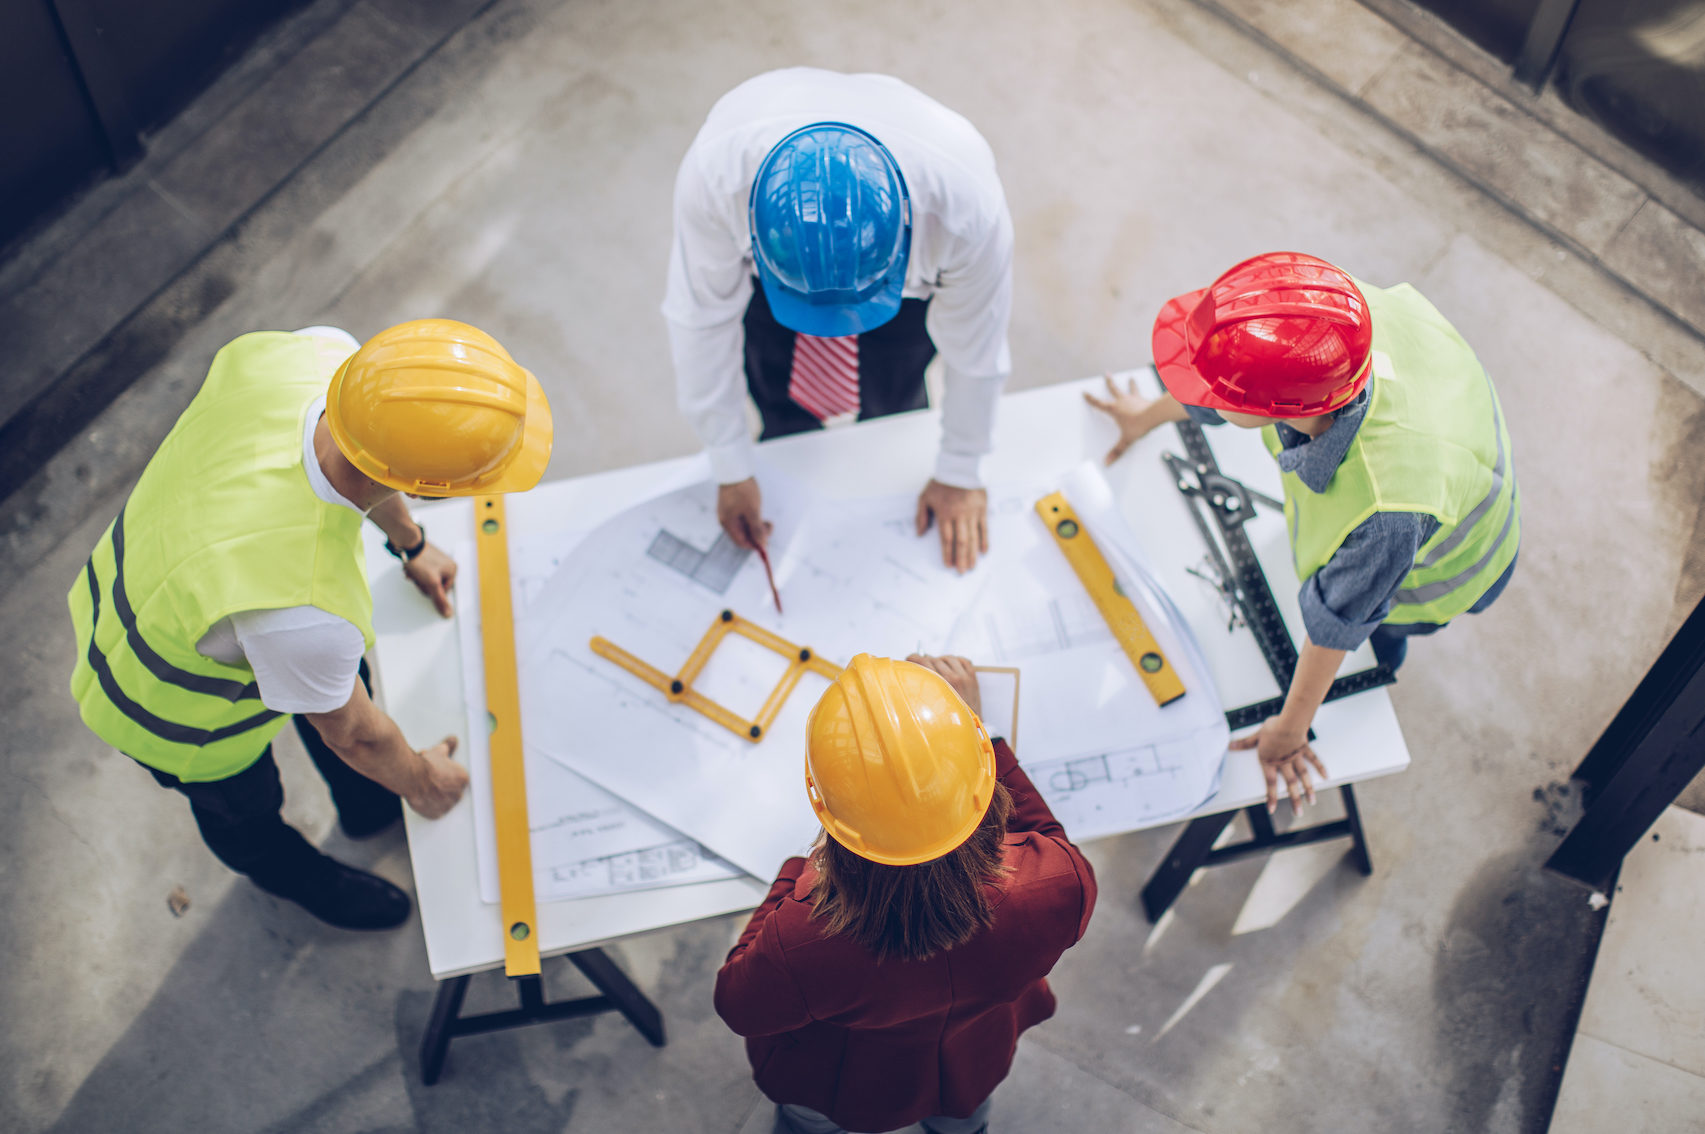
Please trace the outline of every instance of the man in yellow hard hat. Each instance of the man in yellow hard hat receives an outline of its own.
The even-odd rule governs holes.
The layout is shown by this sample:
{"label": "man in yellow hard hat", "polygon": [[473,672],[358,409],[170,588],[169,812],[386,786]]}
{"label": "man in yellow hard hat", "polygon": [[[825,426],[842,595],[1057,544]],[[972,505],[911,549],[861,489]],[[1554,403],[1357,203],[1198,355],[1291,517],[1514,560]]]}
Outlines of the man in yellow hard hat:
{"label": "man in yellow hard hat", "polygon": [[715,1009],[743,1037],[759,1088],[777,1105],[776,1134],[890,1130],[918,1122],[932,1134],[976,1134],[987,1129],[992,1091],[1010,1069],[1020,1032],[1052,1016],[1056,1005],[1045,975],[1085,930],[1097,897],[1093,871],[1034,788],[1005,739],[989,737],[978,716],[980,696],[975,670],[966,658],[913,656],[905,661],[857,655],[822,696],[808,721],[805,788],[826,832],[809,858],[789,858],[716,978]]}
{"label": "man in yellow hard hat", "polygon": [[552,430],[548,407],[537,380],[488,335],[464,323],[432,318],[394,326],[361,345],[343,331],[325,327],[244,335],[217,352],[204,384],[146,467],[123,508],[98,543],[68,595],[79,651],[70,685],[86,724],[102,739],[147,768],[161,785],[185,794],[207,846],[228,866],[336,927],[391,928],[406,920],[411,904],[401,889],[320,853],[280,817],[283,793],[269,743],[289,716],[328,784],[345,833],[357,839],[385,828],[400,815],[399,797],[428,819],[445,814],[464,793],[468,773],[452,760],[454,736],[417,751],[370,698],[362,656],[374,639],[360,527],[364,515],[378,524],[408,577],[447,618],[456,563],[428,541],[400,494],[446,496],[522,491],[537,483],[549,458]]}

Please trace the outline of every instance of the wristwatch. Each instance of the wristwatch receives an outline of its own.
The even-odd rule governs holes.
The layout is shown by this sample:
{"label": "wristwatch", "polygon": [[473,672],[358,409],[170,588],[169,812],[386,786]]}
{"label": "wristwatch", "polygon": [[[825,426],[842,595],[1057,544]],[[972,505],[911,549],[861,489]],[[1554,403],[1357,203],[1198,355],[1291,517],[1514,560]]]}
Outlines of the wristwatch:
{"label": "wristwatch", "polygon": [[419,541],[412,548],[400,548],[387,539],[384,545],[386,551],[393,556],[404,562],[411,562],[423,552],[427,544],[427,537],[425,527],[417,522],[420,533]]}

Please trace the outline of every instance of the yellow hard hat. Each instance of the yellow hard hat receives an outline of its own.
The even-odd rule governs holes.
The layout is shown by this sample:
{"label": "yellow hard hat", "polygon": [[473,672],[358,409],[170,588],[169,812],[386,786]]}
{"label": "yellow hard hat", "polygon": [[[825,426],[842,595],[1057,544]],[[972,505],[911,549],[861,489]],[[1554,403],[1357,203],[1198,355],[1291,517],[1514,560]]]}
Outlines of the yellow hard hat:
{"label": "yellow hard hat", "polygon": [[345,457],[370,479],[399,491],[430,496],[454,496],[525,491],[539,482],[551,452],[552,422],[544,392],[534,375],[517,364],[494,338],[473,326],[447,319],[422,319],[396,325],[372,337],[344,363],[332,380],[327,399],[327,421],[332,437]]}
{"label": "yellow hard hat", "polygon": [[913,865],[947,855],[976,831],[990,803],[996,781],[994,749],[983,725],[943,677],[917,663],[856,655],[814,707],[807,726],[806,779],[808,797],[827,833],[843,846],[867,860],[889,865]]}

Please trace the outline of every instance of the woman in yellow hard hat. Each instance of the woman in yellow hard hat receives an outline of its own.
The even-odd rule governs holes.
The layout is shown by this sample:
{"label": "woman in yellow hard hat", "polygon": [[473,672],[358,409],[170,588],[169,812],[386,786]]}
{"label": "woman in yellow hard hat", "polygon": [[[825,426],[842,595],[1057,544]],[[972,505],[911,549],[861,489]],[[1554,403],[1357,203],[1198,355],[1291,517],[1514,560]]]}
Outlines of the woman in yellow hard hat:
{"label": "woman in yellow hard hat", "polygon": [[758,1086],[778,1105],[777,1134],[894,1130],[919,1121],[931,1134],[970,1134],[986,1129],[992,1091],[1009,1071],[1021,1031],[1052,1016],[1056,1003],[1044,977],[1087,927],[1096,895],[1093,872],[1032,785],[1005,740],[989,737],[980,721],[977,676],[966,658],[913,656],[904,662],[859,654],[824,694],[810,717],[806,758],[806,792],[825,829],[810,858],[789,858],[718,975],[714,1003],[723,1020],[744,1037]]}
{"label": "woman in yellow hard hat", "polygon": [[227,865],[334,926],[369,929],[393,927],[409,916],[409,898],[390,883],[322,855],[279,817],[283,794],[269,744],[289,716],[329,786],[346,834],[372,835],[400,817],[399,796],[427,819],[442,815],[462,796],[468,774],[452,760],[454,737],[417,752],[369,698],[362,655],[373,643],[372,612],[360,532],[363,516],[378,524],[407,576],[446,618],[456,566],[412,519],[402,493],[442,496],[526,490],[539,480],[550,454],[551,420],[539,383],[490,336],[464,323],[432,318],[392,326],[362,345],[335,327],[247,334],[228,344],[73,583],[69,598],[79,649],[71,686],[84,720],[98,736],[148,769],[158,783],[186,795],[205,842]]}

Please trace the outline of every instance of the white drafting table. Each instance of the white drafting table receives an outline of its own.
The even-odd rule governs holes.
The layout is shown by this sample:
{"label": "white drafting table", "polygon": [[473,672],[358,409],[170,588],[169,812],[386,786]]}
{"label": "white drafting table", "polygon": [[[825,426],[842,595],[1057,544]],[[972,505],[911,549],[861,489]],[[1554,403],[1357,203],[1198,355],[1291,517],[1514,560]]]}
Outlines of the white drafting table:
{"label": "white drafting table", "polygon": [[[1206,551],[1183,498],[1159,459],[1163,448],[1183,454],[1175,430],[1165,426],[1138,443],[1108,473],[1120,506],[1165,586],[1195,628],[1227,709],[1280,694],[1249,632],[1228,635],[1218,598],[1185,568],[1200,565]],[[420,747],[466,728],[459,644],[454,622],[439,618],[383,549],[383,536],[369,524],[365,529],[377,640],[374,651],[381,701],[412,743]],[[431,972],[438,979],[495,967],[504,961],[499,906],[480,900],[470,796],[437,821],[403,809]],[[767,459],[822,499],[917,492],[929,478],[938,446],[939,420],[934,411],[919,411],[839,429],[778,439],[763,446]],[[538,904],[539,945],[543,957],[570,952],[636,933],[757,906],[771,880],[744,878]],[[1015,393],[1002,398],[993,454],[984,467],[990,482],[1033,480],[1065,472],[1087,457],[1099,461],[1115,439],[1112,424],[1083,403],[1082,392],[1102,388],[1098,378]],[[704,459],[694,456],[548,483],[507,499],[510,530],[537,533],[555,528],[584,530],[657,492]],[[1328,787],[1402,771],[1410,759],[1385,688],[1330,702],[1315,717],[1316,749],[1332,774]],[[1207,431],[1223,472],[1269,495],[1280,496],[1279,474],[1256,433],[1227,426]],[[1247,528],[1288,624],[1300,626],[1283,518],[1261,509]],[[1265,785],[1253,752],[1233,752],[1227,758],[1219,792],[1185,820],[1240,808],[1265,800]],[[417,505],[415,512],[439,547],[451,548],[472,535],[472,504],[462,499]],[[1372,664],[1366,646],[1346,662],[1346,672]],[[456,602],[478,601],[476,595],[456,592]]]}

